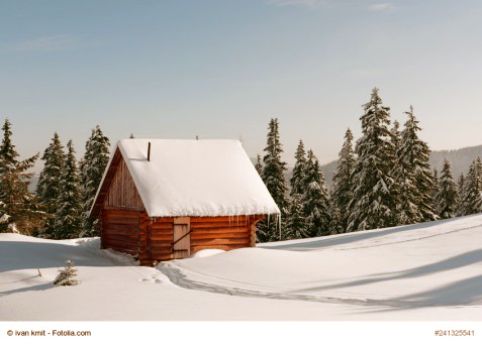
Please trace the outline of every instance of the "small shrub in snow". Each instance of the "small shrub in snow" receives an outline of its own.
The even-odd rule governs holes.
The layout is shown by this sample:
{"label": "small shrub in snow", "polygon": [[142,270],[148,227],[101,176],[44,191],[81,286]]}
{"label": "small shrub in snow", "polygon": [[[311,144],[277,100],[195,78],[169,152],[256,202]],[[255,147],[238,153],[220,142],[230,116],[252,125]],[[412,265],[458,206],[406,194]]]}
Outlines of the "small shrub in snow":
{"label": "small shrub in snow", "polygon": [[60,270],[59,274],[54,281],[54,285],[65,286],[71,286],[76,285],[79,283],[77,279],[74,278],[77,276],[77,270],[75,269],[71,260],[67,260],[66,263],[64,270]]}

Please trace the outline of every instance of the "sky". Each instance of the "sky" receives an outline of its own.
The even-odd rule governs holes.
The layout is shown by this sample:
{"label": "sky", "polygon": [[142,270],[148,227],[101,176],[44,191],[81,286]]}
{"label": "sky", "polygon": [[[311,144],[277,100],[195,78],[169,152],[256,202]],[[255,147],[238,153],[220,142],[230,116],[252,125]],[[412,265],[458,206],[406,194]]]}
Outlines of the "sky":
{"label": "sky", "polygon": [[285,152],[284,158],[291,165],[298,140],[303,139],[307,148],[312,148],[322,164],[336,159],[346,129],[350,127],[357,138],[360,132],[359,117],[373,87],[378,87],[385,105],[390,106],[392,117],[404,122],[404,113],[412,104],[423,129],[421,136],[434,150],[451,149],[482,144],[482,1],[410,0],[386,1],[344,0],[221,0],[215,1],[151,0],[60,0],[0,0],[0,118],[7,116],[13,123],[15,145],[24,157],[44,150],[56,130],[64,142],[71,138],[80,155],[92,128],[98,123],[113,143],[132,134],[137,137],[176,138],[239,138],[251,157],[261,152],[265,144],[267,125],[271,117],[279,117],[281,138]]}

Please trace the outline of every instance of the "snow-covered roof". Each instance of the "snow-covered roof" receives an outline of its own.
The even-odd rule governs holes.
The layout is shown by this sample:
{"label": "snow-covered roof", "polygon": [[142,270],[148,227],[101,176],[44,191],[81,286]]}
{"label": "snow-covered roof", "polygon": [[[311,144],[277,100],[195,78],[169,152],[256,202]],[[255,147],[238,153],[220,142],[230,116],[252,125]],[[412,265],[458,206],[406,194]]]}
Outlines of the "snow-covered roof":
{"label": "snow-covered roof", "polygon": [[[279,214],[279,209],[270,194],[239,141],[235,140],[191,140],[169,139],[125,139],[118,142],[117,146],[133,179],[149,217],[180,216],[227,216],[265,214]],[[148,142],[151,143],[150,161],[147,160]]]}

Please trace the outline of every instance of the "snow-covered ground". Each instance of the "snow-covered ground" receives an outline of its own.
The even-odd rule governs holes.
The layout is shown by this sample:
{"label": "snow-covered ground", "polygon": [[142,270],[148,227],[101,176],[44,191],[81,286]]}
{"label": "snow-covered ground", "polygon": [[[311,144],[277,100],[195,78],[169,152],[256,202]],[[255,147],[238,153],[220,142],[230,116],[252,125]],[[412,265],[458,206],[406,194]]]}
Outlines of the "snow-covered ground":
{"label": "snow-covered ground", "polygon": [[[0,320],[279,320],[482,320],[482,215],[430,223],[303,240],[280,242],[226,252],[210,251],[193,258],[162,263],[156,268],[135,266],[130,258],[98,249],[99,239],[59,241],[45,240],[13,234],[0,234]],[[52,282],[67,258],[73,260],[78,269],[79,285],[71,287],[53,287]],[[43,276],[38,276],[38,268]]]}

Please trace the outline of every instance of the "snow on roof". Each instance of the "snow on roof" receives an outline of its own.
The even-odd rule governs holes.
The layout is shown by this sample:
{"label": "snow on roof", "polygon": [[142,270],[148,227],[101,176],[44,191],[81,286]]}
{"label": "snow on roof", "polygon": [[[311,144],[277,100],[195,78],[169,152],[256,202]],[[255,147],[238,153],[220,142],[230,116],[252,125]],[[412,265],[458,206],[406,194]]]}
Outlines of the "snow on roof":
{"label": "snow on roof", "polygon": [[[153,217],[174,216],[227,216],[265,214],[280,214],[279,209],[270,194],[239,141],[235,140],[188,140],[166,139],[125,139],[118,142],[118,147],[125,161],[149,216]],[[151,143],[150,161],[147,161],[148,142]]]}

